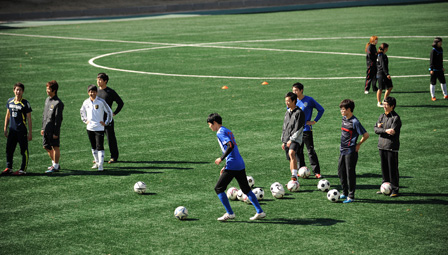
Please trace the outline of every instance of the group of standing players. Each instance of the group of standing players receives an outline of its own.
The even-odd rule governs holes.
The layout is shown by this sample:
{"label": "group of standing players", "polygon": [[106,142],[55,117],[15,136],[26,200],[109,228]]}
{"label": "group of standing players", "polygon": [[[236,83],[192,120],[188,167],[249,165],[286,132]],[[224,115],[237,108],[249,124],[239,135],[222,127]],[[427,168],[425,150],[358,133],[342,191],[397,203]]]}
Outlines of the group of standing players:
{"label": "group of standing players", "polygon": [[[118,159],[119,153],[114,128],[113,116],[119,113],[123,107],[124,103],[118,94],[112,89],[107,86],[109,78],[105,73],[99,73],[97,77],[97,86],[91,84],[88,88],[88,92],[89,98],[84,101],[80,111],[82,120],[87,126],[87,132],[91,145],[94,158],[94,164],[92,168],[98,168],[98,172],[103,170],[104,152],[104,133],[107,136],[111,157],[108,163],[115,163]],[[32,109],[30,104],[23,96],[26,87],[21,83],[16,83],[13,88],[14,96],[7,101],[6,106],[7,110],[5,118],[4,129],[4,134],[7,139],[6,148],[6,167],[1,174],[25,175],[28,165],[29,158],[28,141],[32,141],[32,124],[31,115]],[[59,87],[58,83],[54,79],[46,84],[46,90],[47,96],[43,112],[41,134],[43,147],[47,152],[52,162],[46,171],[46,173],[58,172],[61,168],[59,164],[60,156],[60,132],[63,119],[64,104],[59,98],[57,94]],[[17,144],[19,144],[22,157],[22,161],[19,170],[13,172],[13,157]],[[111,109],[113,102],[117,102],[117,107],[113,113]]]}
{"label": "group of standing players", "polygon": [[[367,72],[365,81],[364,92],[365,94],[369,94],[370,86],[377,95],[377,106],[382,107],[381,95],[383,90],[387,90],[385,92],[384,98],[388,97],[393,87],[393,85],[389,71],[388,58],[386,54],[388,50],[389,46],[387,43],[382,43],[379,47],[377,52],[376,46],[378,42],[378,36],[371,36],[370,40],[366,45],[365,52],[366,50],[366,56]],[[430,65],[429,70],[431,78],[430,79],[430,92],[432,101],[436,101],[435,92],[437,80],[439,80],[443,94],[444,99],[448,99],[448,96],[443,64],[443,58],[442,37],[435,37],[432,46],[433,47],[430,54]],[[378,87],[375,85],[378,81]]]}

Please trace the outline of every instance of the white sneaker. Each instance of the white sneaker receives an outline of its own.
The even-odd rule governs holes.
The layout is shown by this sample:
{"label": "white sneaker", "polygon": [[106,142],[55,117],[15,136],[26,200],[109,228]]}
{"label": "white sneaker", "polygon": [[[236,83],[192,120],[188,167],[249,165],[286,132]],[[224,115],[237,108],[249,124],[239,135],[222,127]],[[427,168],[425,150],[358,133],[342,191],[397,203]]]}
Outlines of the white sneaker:
{"label": "white sneaker", "polygon": [[377,104],[378,107],[383,107],[383,103],[382,105],[379,101]]}
{"label": "white sneaker", "polygon": [[257,220],[262,219],[266,217],[266,213],[264,212],[260,213],[261,214],[257,213],[256,212],[255,216],[251,217],[250,220]]}
{"label": "white sneaker", "polygon": [[95,162],[91,168],[94,169],[98,168],[98,164],[96,163]]}
{"label": "white sneaker", "polygon": [[219,221],[226,221],[230,219],[234,219],[235,218],[235,214],[231,214],[225,213],[223,216],[217,219]]}
{"label": "white sneaker", "polygon": [[369,91],[364,91],[364,94],[369,94]]}

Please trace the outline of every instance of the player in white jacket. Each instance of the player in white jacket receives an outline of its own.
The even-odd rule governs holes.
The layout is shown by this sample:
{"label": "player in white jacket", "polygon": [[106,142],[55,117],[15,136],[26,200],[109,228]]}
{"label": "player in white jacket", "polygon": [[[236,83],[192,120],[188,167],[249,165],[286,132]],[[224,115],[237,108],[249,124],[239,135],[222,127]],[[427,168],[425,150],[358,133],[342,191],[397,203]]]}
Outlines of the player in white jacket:
{"label": "player in white jacket", "polygon": [[[89,98],[84,101],[80,111],[82,121],[87,125],[87,133],[91,144],[91,148],[92,152],[95,162],[92,168],[98,168],[98,171],[103,171],[104,153],[104,134],[105,126],[111,123],[113,114],[111,109],[106,102],[106,101],[98,97],[97,96],[97,89],[96,85],[88,85],[88,92]],[[108,114],[106,119],[104,122],[104,113]]]}

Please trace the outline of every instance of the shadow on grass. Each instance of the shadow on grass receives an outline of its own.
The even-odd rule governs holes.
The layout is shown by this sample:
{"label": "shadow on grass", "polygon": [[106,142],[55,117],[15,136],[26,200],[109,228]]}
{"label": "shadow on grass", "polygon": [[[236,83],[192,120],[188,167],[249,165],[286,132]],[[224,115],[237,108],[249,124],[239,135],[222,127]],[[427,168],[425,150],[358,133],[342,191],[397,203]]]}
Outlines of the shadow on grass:
{"label": "shadow on grass", "polygon": [[[358,174],[357,173],[356,178],[377,178],[382,179],[381,171],[380,169],[378,174],[370,173]],[[322,177],[322,179],[331,178],[340,178],[336,175],[326,175]],[[412,176],[400,176],[400,179],[404,179],[413,178]]]}
{"label": "shadow on grass", "polygon": [[112,164],[115,164],[113,165],[122,163],[133,164],[210,164],[213,162],[201,162],[183,161],[117,161],[117,162]]}
{"label": "shadow on grass", "polygon": [[98,175],[119,176],[127,176],[133,174],[160,174],[165,172],[157,171],[148,172],[144,171],[115,171],[108,169],[103,170],[105,171],[87,170],[80,170],[68,169],[64,169],[59,172],[53,173],[32,173],[28,172],[27,174],[23,176],[5,175],[1,175],[1,177],[14,177],[25,178],[28,176],[37,176],[60,177],[72,176],[87,175]]}
{"label": "shadow on grass", "polygon": [[[390,198],[390,199],[386,197],[387,200],[381,199],[382,200],[372,199],[357,199],[357,201],[362,203],[385,204],[422,204],[427,205],[425,204],[432,205],[448,205],[448,194],[434,193],[407,193],[403,192],[399,194],[399,196],[394,198]],[[408,200],[412,197],[417,198],[424,198],[422,199],[416,199]],[[404,197],[405,200],[400,199],[400,197]]]}
{"label": "shadow on grass", "polygon": [[247,223],[264,224],[297,225],[318,226],[330,226],[334,225],[338,223],[344,223],[345,221],[333,219],[325,218],[303,219],[293,219],[279,218],[275,218],[271,219],[267,218],[262,220],[256,221],[228,221],[225,223]]}

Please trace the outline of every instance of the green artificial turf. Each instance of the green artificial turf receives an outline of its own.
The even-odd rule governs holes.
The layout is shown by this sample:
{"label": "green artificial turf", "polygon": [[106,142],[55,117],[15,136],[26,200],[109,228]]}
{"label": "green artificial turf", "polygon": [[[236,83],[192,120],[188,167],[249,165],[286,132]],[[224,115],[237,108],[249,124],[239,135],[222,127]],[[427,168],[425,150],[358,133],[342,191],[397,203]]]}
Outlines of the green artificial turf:
{"label": "green artificial turf", "polygon": [[[43,26],[0,30],[0,103],[13,96],[12,85],[19,81],[25,84],[25,96],[33,108],[33,140],[29,143],[30,157],[27,177],[0,176],[0,254],[359,254],[445,254],[448,247],[447,220],[448,213],[447,168],[448,100],[444,100],[438,84],[436,90],[437,102],[430,101],[428,71],[430,50],[434,35],[448,39],[446,16],[447,3],[367,7],[256,14],[223,15]],[[276,181],[286,184],[290,176],[289,165],[281,148],[280,137],[285,109],[284,96],[297,80],[305,85],[304,93],[316,99],[325,109],[324,115],[314,128],[315,145],[324,178],[330,181],[332,188],[341,189],[337,173],[341,118],[338,105],[342,99],[352,98],[356,105],[354,113],[370,134],[370,139],[361,147],[357,170],[356,203],[346,204],[328,202],[325,192],[317,191],[317,179],[300,179],[300,192],[287,194],[283,199],[272,198],[269,186]],[[382,182],[374,123],[383,110],[377,107],[375,95],[363,93],[365,70],[364,47],[371,35],[379,35],[379,42],[389,42],[389,64],[394,86],[392,94],[397,100],[397,111],[403,122],[400,153],[400,197],[392,198],[375,194]],[[238,218],[225,223],[216,221],[225,211],[214,191],[220,168],[212,163],[221,153],[215,134],[206,125],[206,117],[213,112],[221,113],[225,126],[232,130],[246,164],[246,172],[255,178],[255,186],[264,188],[266,197],[260,204],[267,214],[267,219],[254,222],[248,220],[255,212],[253,206],[234,201],[230,202]],[[120,152],[119,164],[107,165],[102,173],[90,169],[92,158],[84,125],[78,112],[87,94],[87,86],[96,82],[96,74],[105,71],[110,77],[109,86],[117,91],[126,103],[114,120]],[[50,175],[44,173],[50,162],[41,144],[40,126],[45,97],[45,83],[54,79],[60,84],[59,96],[65,104],[61,141],[61,172]],[[95,64],[112,68],[165,74],[196,75],[200,77],[155,75],[108,70],[89,65],[89,59],[105,54],[146,48],[155,49],[112,55],[95,60]],[[179,221],[173,217],[174,208],[181,205],[186,206],[190,214],[187,221]],[[142,180],[149,186],[145,195],[135,194],[133,184]],[[341,55],[296,52],[305,51],[351,53],[360,55]],[[20,156],[17,148],[14,169],[19,166]],[[5,149],[6,138],[2,136],[0,146]],[[319,79],[333,77],[356,77],[343,79]],[[424,60],[396,58],[397,56],[419,58]],[[208,78],[202,76],[228,76],[228,78]],[[420,77],[395,77],[393,76],[427,75]],[[6,158],[2,155],[0,162],[4,167]],[[287,77],[307,78],[299,80]]]}

